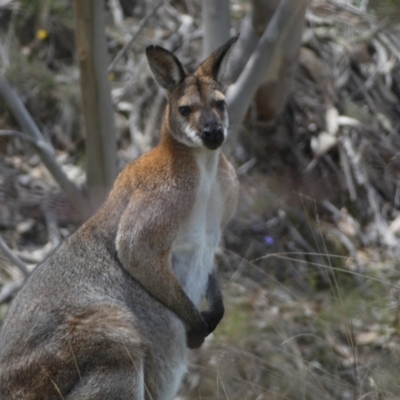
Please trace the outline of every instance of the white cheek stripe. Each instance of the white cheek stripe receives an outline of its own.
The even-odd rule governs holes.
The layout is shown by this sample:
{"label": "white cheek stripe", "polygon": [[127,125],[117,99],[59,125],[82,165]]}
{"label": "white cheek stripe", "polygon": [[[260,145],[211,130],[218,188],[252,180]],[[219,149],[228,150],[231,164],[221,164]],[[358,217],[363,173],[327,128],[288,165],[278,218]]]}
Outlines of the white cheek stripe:
{"label": "white cheek stripe", "polygon": [[186,126],[184,130],[184,132],[186,136],[192,143],[197,144],[202,144],[201,138],[197,135],[196,131],[188,126]]}

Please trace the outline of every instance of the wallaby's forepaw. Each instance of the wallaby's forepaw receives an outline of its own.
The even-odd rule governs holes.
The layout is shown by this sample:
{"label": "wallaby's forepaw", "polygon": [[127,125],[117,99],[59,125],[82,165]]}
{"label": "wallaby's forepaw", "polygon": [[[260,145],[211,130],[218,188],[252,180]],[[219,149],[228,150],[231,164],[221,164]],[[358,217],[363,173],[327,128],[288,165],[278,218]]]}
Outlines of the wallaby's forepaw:
{"label": "wallaby's forepaw", "polygon": [[217,312],[209,311],[205,311],[201,312],[201,315],[205,323],[205,324],[198,328],[187,331],[187,344],[190,349],[195,349],[200,347],[203,343],[205,339],[209,334],[213,332],[221,320],[224,313],[223,308]]}
{"label": "wallaby's forepaw", "polygon": [[203,343],[205,338],[208,334],[208,328],[206,324],[203,324],[200,328],[196,328],[189,331],[187,331],[187,344],[188,348],[192,349],[196,349],[200,347]]}
{"label": "wallaby's forepaw", "polygon": [[202,316],[207,325],[208,329],[207,335],[208,335],[214,331],[221,320],[223,316],[224,312],[224,310],[223,309],[218,312],[209,311],[205,311],[201,312],[201,316]]}

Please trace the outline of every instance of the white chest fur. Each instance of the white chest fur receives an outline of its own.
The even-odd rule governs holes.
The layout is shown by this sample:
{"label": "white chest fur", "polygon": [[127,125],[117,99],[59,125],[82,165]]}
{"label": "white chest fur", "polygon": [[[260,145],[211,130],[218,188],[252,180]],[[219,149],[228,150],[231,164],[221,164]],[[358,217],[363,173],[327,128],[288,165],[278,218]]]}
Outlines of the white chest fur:
{"label": "white chest fur", "polygon": [[194,304],[198,306],[205,294],[207,285],[208,277],[214,266],[214,253],[221,236],[221,223],[223,212],[223,199],[220,186],[217,180],[217,172],[219,151],[198,153],[197,162],[200,172],[199,184],[197,190],[195,203],[189,216],[179,232],[174,244],[172,254],[172,266],[185,291]]}

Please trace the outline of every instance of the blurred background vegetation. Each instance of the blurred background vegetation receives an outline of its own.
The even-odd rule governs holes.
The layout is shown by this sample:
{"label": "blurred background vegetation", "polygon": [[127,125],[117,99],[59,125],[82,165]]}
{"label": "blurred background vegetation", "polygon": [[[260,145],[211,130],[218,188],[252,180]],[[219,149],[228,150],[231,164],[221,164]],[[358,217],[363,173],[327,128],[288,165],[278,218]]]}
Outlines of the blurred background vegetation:
{"label": "blurred background vegetation", "polygon": [[[200,350],[191,352],[190,369],[178,399],[399,399],[400,312],[400,152],[400,34],[397,18],[400,2],[371,0],[314,0],[308,5],[299,49],[292,64],[293,74],[283,105],[271,111],[270,94],[282,90],[277,78],[264,93],[258,92],[238,129],[238,140],[229,147],[230,158],[237,169],[241,185],[239,209],[217,253],[227,312],[222,324]],[[0,0],[0,71],[14,87],[45,138],[53,145],[57,161],[70,179],[80,187],[85,187],[85,140],[75,41],[74,9],[72,0]],[[164,94],[155,84],[144,56],[144,47],[153,42],[175,51],[186,66],[192,67],[201,61],[203,34],[201,0],[172,0],[156,9],[156,1],[132,0],[109,0],[106,4],[106,38],[110,63],[132,36],[144,18],[148,17],[139,35],[108,75],[114,114],[118,170],[157,143],[159,119],[164,105]],[[0,233],[14,253],[32,268],[83,221],[40,160],[34,147],[22,137],[0,136]],[[4,317],[10,297],[3,290],[23,278],[19,270],[0,254],[0,319]],[[242,23],[259,1],[230,0],[230,34],[244,30]],[[0,98],[0,131],[22,129],[4,101]]]}

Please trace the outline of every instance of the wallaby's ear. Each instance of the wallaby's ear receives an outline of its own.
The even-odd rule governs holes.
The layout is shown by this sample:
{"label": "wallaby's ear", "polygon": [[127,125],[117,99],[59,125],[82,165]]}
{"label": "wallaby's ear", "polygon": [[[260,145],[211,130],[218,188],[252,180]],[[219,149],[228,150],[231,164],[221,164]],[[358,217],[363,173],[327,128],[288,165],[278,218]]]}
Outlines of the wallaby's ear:
{"label": "wallaby's ear", "polygon": [[169,91],[171,91],[177,84],[181,83],[186,75],[185,70],[179,60],[169,51],[159,46],[151,45],[146,48],[146,54],[149,65],[158,84]]}
{"label": "wallaby's ear", "polygon": [[233,44],[236,42],[239,37],[239,34],[230,39],[223,45],[212,53],[198,68],[194,74],[198,76],[200,75],[204,76],[209,77],[220,83],[221,83],[226,71],[229,59],[230,54],[233,48]]}

